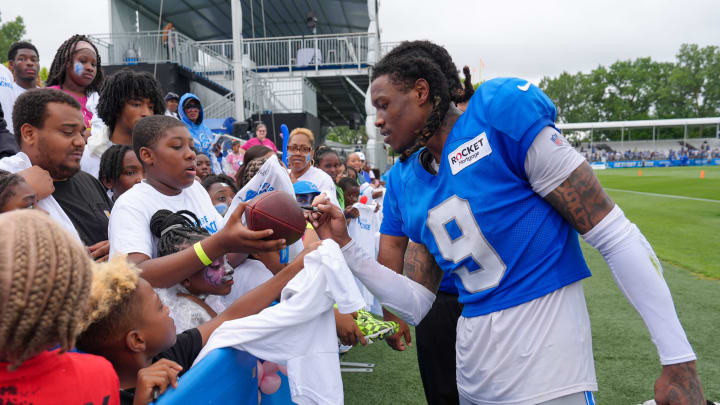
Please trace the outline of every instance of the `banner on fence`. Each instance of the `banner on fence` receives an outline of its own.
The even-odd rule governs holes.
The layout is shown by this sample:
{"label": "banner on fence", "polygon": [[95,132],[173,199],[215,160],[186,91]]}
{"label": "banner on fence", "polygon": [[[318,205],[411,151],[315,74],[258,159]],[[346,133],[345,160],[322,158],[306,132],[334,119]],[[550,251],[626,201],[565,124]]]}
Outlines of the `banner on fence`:
{"label": "banner on fence", "polygon": [[591,167],[596,170],[600,170],[608,168],[632,168],[655,167],[688,166],[707,166],[720,165],[720,158],[715,158],[711,159],[675,159],[653,160],[621,161],[595,162],[591,163]]}

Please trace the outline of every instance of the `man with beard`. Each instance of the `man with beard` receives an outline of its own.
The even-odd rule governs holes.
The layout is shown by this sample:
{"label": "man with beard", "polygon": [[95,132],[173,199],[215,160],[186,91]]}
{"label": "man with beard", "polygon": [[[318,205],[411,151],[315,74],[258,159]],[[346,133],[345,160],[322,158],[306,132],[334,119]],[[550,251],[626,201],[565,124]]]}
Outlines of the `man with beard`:
{"label": "man with beard", "polygon": [[109,251],[109,244],[107,234],[108,220],[112,204],[102,184],[92,176],[80,170],[80,162],[85,146],[83,134],[85,127],[80,104],[71,96],[58,90],[44,89],[27,90],[16,100],[13,110],[13,117],[15,137],[21,151],[15,155],[0,160],[0,169],[17,172],[29,169],[47,172],[52,180],[50,185],[48,180],[28,181],[39,196],[48,195],[47,190],[51,190],[52,194],[38,202],[38,206],[46,211],[87,246],[92,257],[97,260],[105,260]]}

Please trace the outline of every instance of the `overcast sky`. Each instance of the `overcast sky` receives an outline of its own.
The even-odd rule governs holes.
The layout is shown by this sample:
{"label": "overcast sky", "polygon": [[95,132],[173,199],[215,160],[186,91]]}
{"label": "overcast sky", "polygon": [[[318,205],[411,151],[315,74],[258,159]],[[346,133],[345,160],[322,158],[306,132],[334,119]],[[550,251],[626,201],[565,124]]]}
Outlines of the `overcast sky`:
{"label": "overcast sky", "polygon": [[[618,60],[649,56],[656,60],[672,61],[681,44],[720,45],[720,0],[560,0],[524,1],[502,0],[487,1],[473,0],[381,0],[379,16],[383,42],[410,39],[428,39],[446,46],[458,66],[469,65],[477,75],[483,63],[482,78],[487,79],[503,76],[523,77],[536,83],[544,76],[555,76],[563,72],[589,71],[599,65],[608,65]],[[55,52],[61,43],[74,33],[103,33],[109,31],[108,2],[104,0],[65,0],[57,1],[23,0],[17,1],[3,0],[0,5],[3,22],[22,14],[27,26],[27,35],[40,50],[41,65],[49,67]]]}

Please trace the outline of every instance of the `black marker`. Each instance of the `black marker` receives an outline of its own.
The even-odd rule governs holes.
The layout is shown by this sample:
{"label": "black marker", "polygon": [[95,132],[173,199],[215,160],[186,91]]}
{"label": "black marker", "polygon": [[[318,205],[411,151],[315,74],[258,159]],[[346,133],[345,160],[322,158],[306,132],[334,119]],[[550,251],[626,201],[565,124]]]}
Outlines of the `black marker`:
{"label": "black marker", "polygon": [[307,206],[300,206],[300,208],[311,211],[315,212],[319,212],[319,209],[317,207]]}
{"label": "black marker", "polygon": [[159,396],[159,389],[161,389],[157,386],[154,386],[152,390],[152,400],[153,402],[157,401],[157,400]]}

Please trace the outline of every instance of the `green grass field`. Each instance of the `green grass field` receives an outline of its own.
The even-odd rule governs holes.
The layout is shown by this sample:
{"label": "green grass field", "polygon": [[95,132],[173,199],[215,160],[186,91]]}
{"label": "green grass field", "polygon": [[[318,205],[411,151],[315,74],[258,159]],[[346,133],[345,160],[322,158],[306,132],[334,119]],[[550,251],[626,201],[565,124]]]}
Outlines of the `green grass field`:
{"label": "green grass field", "polygon": [[[720,351],[717,343],[720,339],[720,220],[720,167],[648,168],[639,177],[637,169],[616,169],[597,172],[601,182],[630,219],[639,226],[663,262],[666,278],[674,297],[679,316],[698,357],[698,370],[708,399],[720,402]],[[610,405],[635,405],[652,398],[654,381],[659,376],[660,368],[657,352],[641,319],[616,287],[609,270],[601,256],[593,249],[583,244],[583,251],[594,276],[583,282],[592,324],[593,344],[599,388],[596,403]],[[354,348],[342,360],[376,363],[375,371],[371,373],[343,373],[346,404],[425,404],[414,347],[405,352],[396,352],[381,342],[369,346]],[[648,193],[715,200],[719,202],[674,198],[633,192]],[[705,178],[700,180],[700,170],[705,170]]]}

